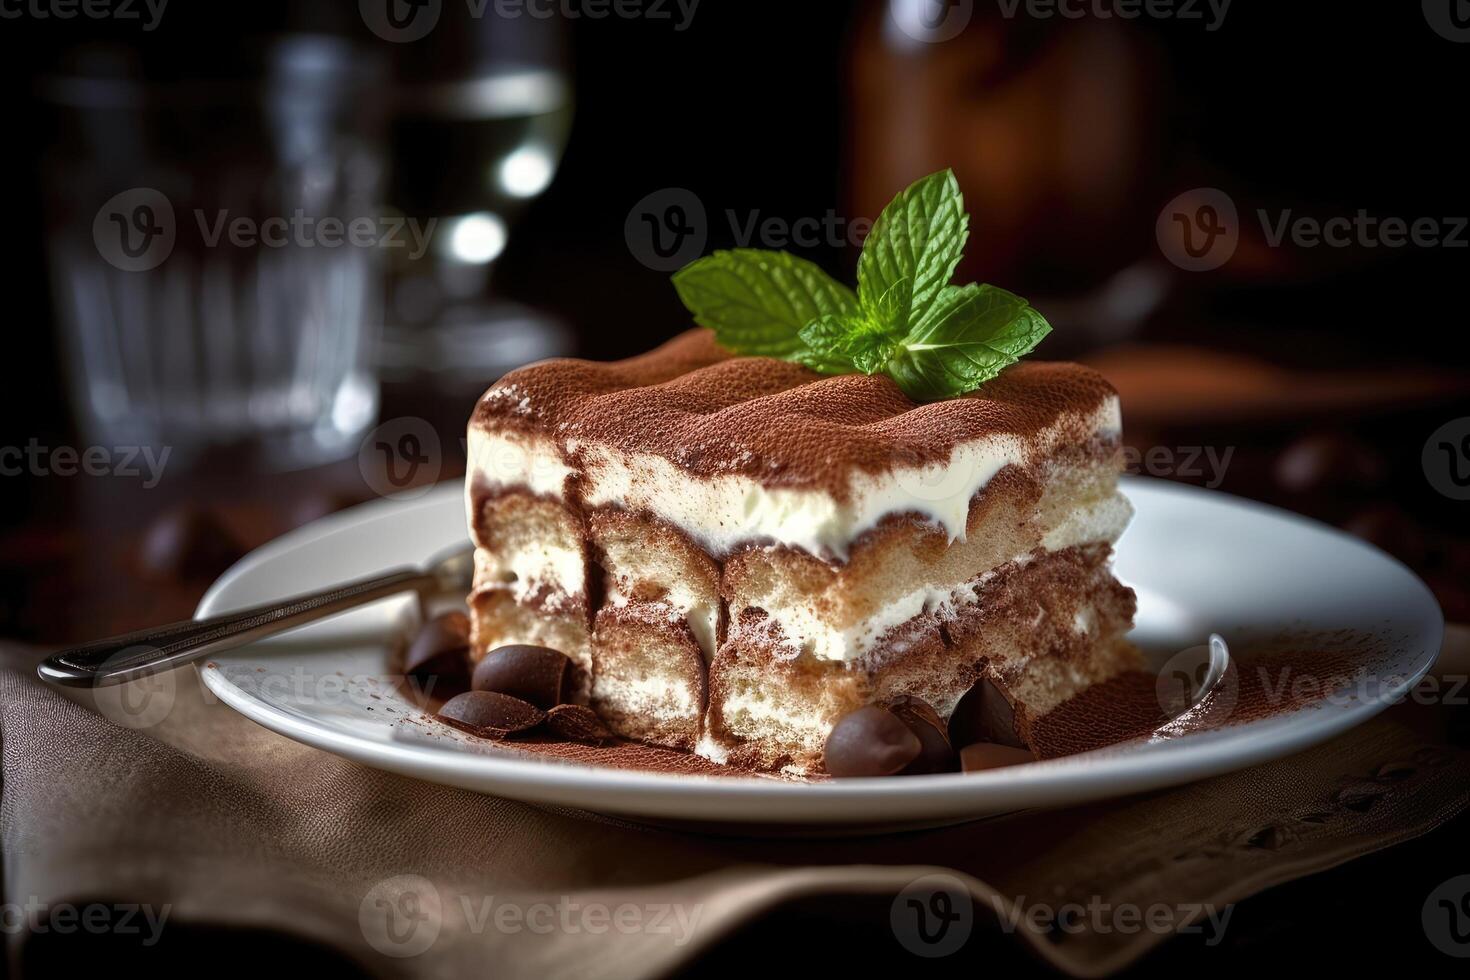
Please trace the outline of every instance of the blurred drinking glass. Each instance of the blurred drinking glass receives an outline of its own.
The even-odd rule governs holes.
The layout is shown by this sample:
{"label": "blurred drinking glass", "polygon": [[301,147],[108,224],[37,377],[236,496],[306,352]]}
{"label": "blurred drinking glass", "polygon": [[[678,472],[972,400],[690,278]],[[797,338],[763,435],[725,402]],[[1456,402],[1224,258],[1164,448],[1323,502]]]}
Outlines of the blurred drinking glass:
{"label": "blurred drinking glass", "polygon": [[168,447],[176,461],[207,459],[269,470],[307,466],[352,454],[376,417],[379,394],[371,360],[381,319],[383,227],[379,214],[384,168],[381,74],[352,44],[323,36],[295,35],[252,46],[238,57],[212,51],[201,64],[192,51],[163,68],[112,48],[83,52],[45,87],[55,132],[45,171],[49,258],[71,389],[84,436],[91,444]]}
{"label": "blurred drinking glass", "polygon": [[396,251],[390,256],[389,299],[380,368],[395,400],[400,390],[430,391],[444,403],[444,424],[462,427],[468,404],[499,374],[522,363],[569,352],[569,332],[545,314],[496,294],[492,272],[526,206],[552,184],[571,126],[572,106],[564,18],[536,6],[444,4],[432,29],[423,38],[392,46],[395,79],[391,133],[392,177],[388,200],[410,226],[431,231],[423,248]]}

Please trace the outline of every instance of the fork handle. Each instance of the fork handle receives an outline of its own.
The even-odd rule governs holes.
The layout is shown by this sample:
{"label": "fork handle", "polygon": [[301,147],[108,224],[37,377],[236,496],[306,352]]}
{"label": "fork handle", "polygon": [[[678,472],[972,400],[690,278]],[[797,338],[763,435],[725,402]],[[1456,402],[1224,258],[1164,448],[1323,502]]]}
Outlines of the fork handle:
{"label": "fork handle", "polygon": [[188,620],[90,642],[49,656],[37,667],[41,678],[65,686],[88,687],[120,683],[177,667],[208,655],[259,640],[314,621],[406,591],[416,591],[423,595],[437,584],[433,575],[419,568],[403,568],[279,601],[198,620]]}

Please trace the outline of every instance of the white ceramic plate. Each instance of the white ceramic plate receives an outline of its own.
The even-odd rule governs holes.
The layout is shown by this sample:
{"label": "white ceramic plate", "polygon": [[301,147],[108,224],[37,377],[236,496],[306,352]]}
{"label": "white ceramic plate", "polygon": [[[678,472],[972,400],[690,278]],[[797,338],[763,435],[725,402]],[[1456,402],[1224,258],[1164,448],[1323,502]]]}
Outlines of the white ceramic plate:
{"label": "white ceramic plate", "polygon": [[[1057,760],[986,772],[803,784],[750,777],[692,777],[584,766],[523,755],[511,757],[434,721],[405,722],[417,713],[387,678],[391,654],[419,615],[411,597],[385,601],[216,658],[202,673],[210,689],[228,704],[268,729],[367,765],[432,781],[541,804],[560,805],[654,821],[698,821],[752,825],[795,825],[815,831],[946,823],[1031,807],[1070,804],[1192,781],[1292,753],[1362,722],[1410,687],[1432,663],[1442,641],[1442,614],[1424,585],[1398,562],[1342,533],[1281,511],[1218,493],[1132,478],[1124,486],[1138,513],[1118,547],[1117,574],[1140,593],[1136,639],[1161,659],[1218,631],[1230,640],[1282,630],[1354,630],[1380,637],[1388,648],[1377,697],[1333,700],[1278,716],[1157,743],[1127,745]],[[221,577],[198,606],[203,617],[411,562],[465,539],[462,493],[446,486],[415,500],[375,502],[303,527],[254,552]]]}

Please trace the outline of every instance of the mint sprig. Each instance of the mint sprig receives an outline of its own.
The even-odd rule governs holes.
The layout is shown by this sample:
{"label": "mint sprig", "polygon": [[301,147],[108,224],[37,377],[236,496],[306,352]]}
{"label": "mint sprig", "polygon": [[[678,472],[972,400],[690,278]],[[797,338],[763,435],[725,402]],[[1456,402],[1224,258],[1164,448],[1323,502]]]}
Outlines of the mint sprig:
{"label": "mint sprig", "polygon": [[697,322],[714,330],[719,344],[736,353],[794,360],[822,373],[888,374],[910,398],[920,401],[939,400],[971,392],[1031,351],[1050,331],[1050,325],[1023,299],[999,287],[981,284],[953,285],[949,282],[961,258],[968,235],[968,218],[954,173],[947,170],[916,181],[885,208],[865,242],[859,261],[857,292],[835,280],[813,264],[784,252],[750,249],[719,251],[691,263],[673,275],[676,291]]}

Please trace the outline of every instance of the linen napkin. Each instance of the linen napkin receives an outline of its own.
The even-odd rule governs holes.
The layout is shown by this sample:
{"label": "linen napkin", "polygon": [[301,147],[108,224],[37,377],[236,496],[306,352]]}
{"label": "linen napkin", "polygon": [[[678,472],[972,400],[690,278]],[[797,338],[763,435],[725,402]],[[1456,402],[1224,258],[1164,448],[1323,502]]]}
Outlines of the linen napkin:
{"label": "linen napkin", "polygon": [[[331,951],[371,976],[654,976],[676,972],[726,937],[804,897],[876,895],[892,899],[889,923],[896,946],[929,961],[976,943],[1019,943],[1065,973],[1088,977],[1116,971],[1178,931],[1210,936],[1227,927],[1230,902],[1423,834],[1457,815],[1470,801],[1470,754],[1444,741],[1442,708],[1405,703],[1329,743],[1276,762],[1168,791],[1066,809],[1025,812],[949,828],[874,837],[791,840],[712,836],[536,807],[376,771],[268,732],[216,701],[189,667],[177,672],[173,708],[157,720],[87,692],[54,690],[34,678],[37,650],[0,645],[0,830],[4,847],[4,918],[12,967],[31,975],[58,974],[74,945],[97,931],[127,932],[130,941],[167,949],[171,930],[208,930],[211,957],[223,962],[289,941]],[[129,684],[104,697],[129,697]]]}

